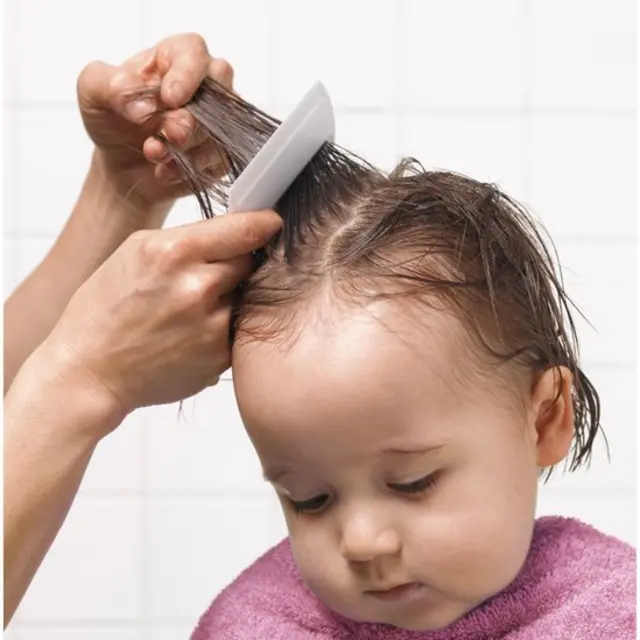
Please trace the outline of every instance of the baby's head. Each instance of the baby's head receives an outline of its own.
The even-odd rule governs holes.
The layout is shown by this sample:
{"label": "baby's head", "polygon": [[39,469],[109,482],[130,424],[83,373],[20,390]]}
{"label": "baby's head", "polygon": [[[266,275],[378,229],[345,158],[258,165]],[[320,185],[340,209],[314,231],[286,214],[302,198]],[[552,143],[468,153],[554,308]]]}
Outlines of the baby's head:
{"label": "baby's head", "polygon": [[[262,263],[242,291],[234,323],[233,368],[238,407],[267,477],[281,500],[298,569],[307,585],[327,606],[350,619],[424,630],[444,627],[511,583],[523,566],[531,542],[539,477],[567,458],[571,470],[586,462],[599,427],[598,396],[579,367],[569,304],[545,247],[524,210],[493,186],[448,172],[427,172],[415,163],[404,163],[388,176],[332,146],[325,147],[276,207],[286,221],[284,230],[267,249]],[[204,119],[210,131],[221,125]]]}
{"label": "baby's head", "polygon": [[[301,214],[285,260],[284,235],[246,286],[236,320],[233,357],[234,379],[239,409],[267,476],[281,499],[299,569],[308,586],[331,608],[350,618],[425,630],[445,626],[509,584],[520,570],[529,549],[540,473],[565,459],[574,443],[574,464],[587,457],[596,428],[595,395],[576,364],[571,332],[562,318],[564,295],[521,210],[493,187],[450,173],[410,172],[402,168],[389,178],[365,172],[322,210]],[[411,587],[376,593],[410,583]]]}

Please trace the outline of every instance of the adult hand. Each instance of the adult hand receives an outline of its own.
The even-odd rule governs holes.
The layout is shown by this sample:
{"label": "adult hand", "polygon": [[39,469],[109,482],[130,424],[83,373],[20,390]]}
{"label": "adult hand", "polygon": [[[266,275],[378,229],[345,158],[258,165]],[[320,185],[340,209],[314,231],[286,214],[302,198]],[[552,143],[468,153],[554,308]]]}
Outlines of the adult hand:
{"label": "adult hand", "polygon": [[231,214],[179,227],[134,233],[76,292],[55,328],[43,344],[38,362],[47,363],[45,375],[56,376],[72,394],[74,388],[90,389],[106,402],[114,418],[113,428],[128,413],[141,406],[173,402],[190,396],[217,381],[221,373],[230,366],[229,323],[234,289],[250,273],[252,266],[250,252],[265,245],[269,238],[281,228],[281,218],[272,211]]}
{"label": "adult hand", "polygon": [[[190,193],[188,186],[162,163],[168,159],[166,147],[153,136],[159,132],[164,133],[169,141],[187,148],[200,169],[211,169],[214,174],[218,161],[216,150],[210,143],[205,144],[197,132],[194,118],[183,108],[204,78],[208,75],[231,89],[234,71],[227,61],[211,57],[204,39],[195,33],[168,37],[155,46],[132,57],[120,66],[112,66],[102,62],[92,62],[84,68],[78,79],[78,100],[85,128],[96,146],[94,159],[100,163],[121,196],[128,199],[141,212],[153,211],[154,206],[170,203],[176,198]],[[146,89],[152,89],[144,100],[130,101],[131,93]],[[159,116],[149,119],[148,115],[159,110]]]}
{"label": "adult hand", "polygon": [[[167,38],[154,47],[139,54],[117,67],[98,62],[91,63],[82,72],[78,81],[79,106],[86,129],[96,146],[86,179],[73,211],[56,242],[44,260],[5,303],[4,393],[8,390],[16,374],[27,358],[49,333],[77,289],[131,233],[137,230],[161,227],[176,198],[190,192],[180,181],[167,178],[167,167],[160,162],[166,156],[164,144],[152,136],[160,131],[173,143],[190,150],[199,167],[212,167],[212,178],[217,177],[215,149],[201,143],[198,133],[190,134],[195,121],[187,111],[178,107],[189,99],[207,74],[231,88],[233,73],[228,62],[210,57],[203,39],[195,35],[178,35]],[[155,97],[158,104],[145,106],[159,110],[160,115],[149,120],[141,117],[145,105],[131,103],[128,97],[132,91],[144,91],[146,86],[157,89],[144,92]]]}

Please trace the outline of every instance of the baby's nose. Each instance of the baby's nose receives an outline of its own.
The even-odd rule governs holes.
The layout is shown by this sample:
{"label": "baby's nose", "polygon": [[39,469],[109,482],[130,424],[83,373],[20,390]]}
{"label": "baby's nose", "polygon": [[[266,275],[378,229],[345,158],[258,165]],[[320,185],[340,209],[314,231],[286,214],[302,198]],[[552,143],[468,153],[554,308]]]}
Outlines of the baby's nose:
{"label": "baby's nose", "polygon": [[341,550],[344,557],[351,562],[363,562],[370,561],[380,556],[391,555],[398,553],[401,547],[401,541],[394,528],[382,523],[378,523],[363,516],[352,516],[344,525],[342,533]]}

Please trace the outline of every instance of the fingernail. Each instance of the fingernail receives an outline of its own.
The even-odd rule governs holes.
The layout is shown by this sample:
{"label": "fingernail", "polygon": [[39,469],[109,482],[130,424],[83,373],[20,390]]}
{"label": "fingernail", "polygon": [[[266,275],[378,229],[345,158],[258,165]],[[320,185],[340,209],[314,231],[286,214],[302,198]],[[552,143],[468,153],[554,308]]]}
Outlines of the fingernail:
{"label": "fingernail", "polygon": [[157,106],[155,100],[151,99],[147,99],[143,100],[135,100],[127,105],[126,110],[129,117],[133,120],[141,120],[152,114],[156,110]]}

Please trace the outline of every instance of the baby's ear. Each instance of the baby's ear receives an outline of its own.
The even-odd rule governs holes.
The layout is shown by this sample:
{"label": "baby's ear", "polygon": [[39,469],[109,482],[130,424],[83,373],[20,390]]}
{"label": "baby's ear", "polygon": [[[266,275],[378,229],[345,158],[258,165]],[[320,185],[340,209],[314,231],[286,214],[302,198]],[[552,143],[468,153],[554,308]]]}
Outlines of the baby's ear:
{"label": "baby's ear", "polygon": [[574,413],[572,399],[573,376],[569,369],[563,366],[547,369],[536,378],[532,391],[530,410],[530,425],[533,430],[537,452],[537,463],[540,468],[550,467],[562,461],[569,453],[574,433]]}

